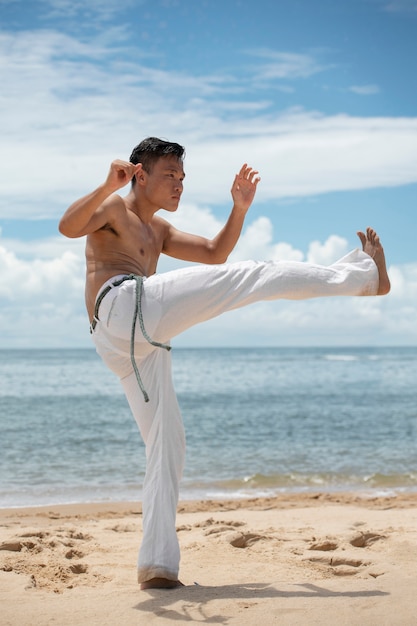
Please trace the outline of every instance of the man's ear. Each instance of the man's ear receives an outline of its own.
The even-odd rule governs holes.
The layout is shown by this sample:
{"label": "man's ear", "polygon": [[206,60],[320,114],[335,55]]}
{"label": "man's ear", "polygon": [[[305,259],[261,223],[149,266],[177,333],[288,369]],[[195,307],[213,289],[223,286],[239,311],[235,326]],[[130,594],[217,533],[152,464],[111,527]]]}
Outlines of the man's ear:
{"label": "man's ear", "polygon": [[146,182],[147,178],[147,174],[142,168],[135,174],[136,182],[136,183],[140,185],[144,185]]}

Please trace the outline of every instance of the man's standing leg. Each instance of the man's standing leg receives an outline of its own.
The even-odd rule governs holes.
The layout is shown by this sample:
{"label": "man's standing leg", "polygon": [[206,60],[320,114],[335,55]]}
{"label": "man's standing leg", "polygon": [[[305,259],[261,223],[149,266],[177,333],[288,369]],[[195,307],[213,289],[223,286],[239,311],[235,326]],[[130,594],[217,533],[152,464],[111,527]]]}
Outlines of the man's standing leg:
{"label": "man's standing leg", "polygon": [[[145,402],[134,373],[125,378],[121,382],[146,447],[146,474],[143,486],[142,506],[143,516],[143,537],[138,560],[138,581],[145,587],[144,583],[153,579],[162,579],[161,584],[166,587],[172,582],[175,587],[178,583],[180,553],[176,529],[176,515],[179,493],[179,486],[183,470],[185,455],[185,438],[181,415],[172,382],[170,353],[162,349],[156,349],[140,363],[141,378],[149,396],[149,402]],[[153,580],[152,586],[156,586],[157,582]]]}

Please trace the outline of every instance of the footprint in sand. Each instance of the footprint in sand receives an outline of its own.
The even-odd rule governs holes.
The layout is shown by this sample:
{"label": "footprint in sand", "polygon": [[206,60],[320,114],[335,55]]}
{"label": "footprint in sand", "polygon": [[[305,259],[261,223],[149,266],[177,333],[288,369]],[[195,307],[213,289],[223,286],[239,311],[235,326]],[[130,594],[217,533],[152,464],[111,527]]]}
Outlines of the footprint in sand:
{"label": "footprint in sand", "polygon": [[136,525],[132,524],[116,524],[116,525],[109,527],[107,528],[117,533],[136,533],[137,529]]}
{"label": "footprint in sand", "polygon": [[320,541],[311,544],[311,546],[307,549],[311,550],[324,551],[332,551],[336,550],[339,546],[337,542],[335,540],[325,539]]}
{"label": "footprint in sand", "polygon": [[24,538],[29,537],[35,537],[41,539],[45,538],[45,537],[49,536],[49,533],[42,531],[32,530],[28,530],[25,532],[20,534],[20,536]]}
{"label": "footprint in sand", "polygon": [[81,558],[85,556],[84,553],[78,550],[72,548],[65,554],[65,558],[70,559],[77,558]]}
{"label": "footprint in sand", "polygon": [[371,563],[354,557],[349,555],[334,555],[330,556],[310,556],[306,560],[328,573],[330,573],[336,576],[350,576],[355,575],[363,571],[364,568],[368,567]]}
{"label": "footprint in sand", "polygon": [[311,556],[305,559],[330,573],[336,576],[350,576],[365,572],[369,575],[376,578],[385,572],[374,569],[366,569],[373,565],[372,562],[357,557],[357,554],[352,552],[352,548],[365,548],[370,546],[375,542],[386,537],[375,533],[361,531],[352,537],[347,545],[339,542],[331,538],[326,538],[312,543],[308,549],[309,551],[335,552],[340,548],[341,552],[336,554],[315,556]]}
{"label": "footprint in sand", "polygon": [[43,531],[31,530],[30,529],[21,533],[18,538],[7,541],[0,544],[0,550],[4,551],[19,552],[26,550],[33,550],[42,551],[42,541],[40,541],[49,535]]}
{"label": "footprint in sand", "polygon": [[236,532],[227,536],[228,543],[234,547],[239,548],[246,548],[251,546],[257,542],[261,540],[267,539],[267,537],[258,534],[250,533],[246,533]]}
{"label": "footprint in sand", "polygon": [[69,568],[70,571],[75,574],[83,574],[87,572],[88,571],[88,567],[87,565],[82,563],[78,563],[78,564],[71,565]]}
{"label": "footprint in sand", "polygon": [[257,534],[248,532],[236,531],[235,529],[246,525],[245,522],[230,520],[214,520],[212,517],[202,522],[196,523],[194,527],[204,529],[204,535],[217,537],[224,534],[226,540],[231,546],[239,548],[246,548],[252,545],[262,539],[267,539],[267,537]]}
{"label": "footprint in sand", "polygon": [[92,586],[109,579],[91,570],[89,566],[83,559],[94,546],[89,543],[94,538],[73,528],[60,528],[56,529],[54,533],[26,530],[19,535],[3,542],[0,546],[2,558],[0,565],[0,570],[22,575],[28,578],[27,589],[37,589],[41,588],[56,593],[61,593],[66,589],[70,589],[81,585]]}
{"label": "footprint in sand", "polygon": [[20,552],[23,548],[23,542],[19,541],[14,541],[4,542],[0,545],[0,549],[1,551]]}
{"label": "footprint in sand", "polygon": [[205,536],[215,535],[219,535],[225,532],[229,532],[240,526],[244,526],[246,524],[244,522],[234,521],[214,520],[212,517],[204,521],[194,524],[194,528],[203,528]]}
{"label": "footprint in sand", "polygon": [[368,532],[360,532],[355,535],[350,539],[349,543],[353,546],[359,548],[365,548],[382,539],[386,539],[386,536],[380,534]]}
{"label": "footprint in sand", "polygon": [[16,552],[27,551],[38,552],[42,551],[43,547],[36,542],[27,540],[25,541],[18,540],[14,540],[9,542],[5,542],[0,545],[0,550],[5,551]]}
{"label": "footprint in sand", "polygon": [[89,541],[92,539],[91,535],[86,534],[75,530],[71,529],[67,531],[67,536],[72,539],[83,541]]}
{"label": "footprint in sand", "polygon": [[212,527],[217,528],[221,527],[234,528],[246,525],[244,522],[230,520],[226,521],[220,520],[216,520],[213,518],[209,518],[205,520],[194,524],[194,528],[210,528]]}

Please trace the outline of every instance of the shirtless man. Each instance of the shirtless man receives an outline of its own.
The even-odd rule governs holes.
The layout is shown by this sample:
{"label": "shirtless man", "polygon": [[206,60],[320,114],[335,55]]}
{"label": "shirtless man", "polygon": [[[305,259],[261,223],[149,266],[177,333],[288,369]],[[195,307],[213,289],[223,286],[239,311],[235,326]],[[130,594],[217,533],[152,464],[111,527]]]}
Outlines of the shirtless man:
{"label": "shirtless man", "polygon": [[[254,198],[259,179],[258,172],[245,164],[236,176],[231,189],[233,206],[226,224],[212,240],[180,231],[156,214],[160,209],[175,213],[180,200],[185,176],[183,166],[184,150],[180,145],[150,137],[134,148],[129,162],[117,160],[112,163],[106,181],[94,191],[71,205],[60,220],[59,230],[69,238],[87,236],[86,253],[87,268],[86,302],[93,342],[99,355],[120,380],[146,446],[147,468],[143,488],[143,538],[138,561],[138,581],[143,589],[158,587],[170,588],[182,585],[178,578],[180,554],[175,528],[176,510],[185,454],[185,440],[181,416],[172,383],[169,340],[189,327],[225,312],[260,300],[287,299],[302,299],[327,296],[384,295],[391,289],[379,236],[371,228],[358,233],[363,250],[356,249],[329,267],[286,261],[224,263],[238,241],[246,214]],[[155,268],[161,253],[200,265],[158,275]],[[132,187],[123,199],[116,192],[131,181]]]}

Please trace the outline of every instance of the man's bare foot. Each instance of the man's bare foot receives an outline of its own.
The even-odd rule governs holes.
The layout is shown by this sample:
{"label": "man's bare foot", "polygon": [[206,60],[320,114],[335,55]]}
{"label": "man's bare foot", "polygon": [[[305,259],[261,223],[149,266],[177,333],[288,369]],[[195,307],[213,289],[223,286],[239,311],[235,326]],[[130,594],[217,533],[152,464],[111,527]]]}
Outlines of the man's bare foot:
{"label": "man's bare foot", "polygon": [[155,577],[147,581],[140,583],[140,590],[153,589],[159,588],[162,589],[172,589],[178,587],[185,586],[178,580],[173,580],[162,578]]}
{"label": "man's bare foot", "polygon": [[374,261],[378,269],[379,275],[379,286],[377,295],[386,295],[390,290],[390,282],[387,271],[384,251],[378,235],[372,228],[368,227],[366,230],[366,234],[360,231],[357,234],[361,240],[363,251],[369,255]]}

